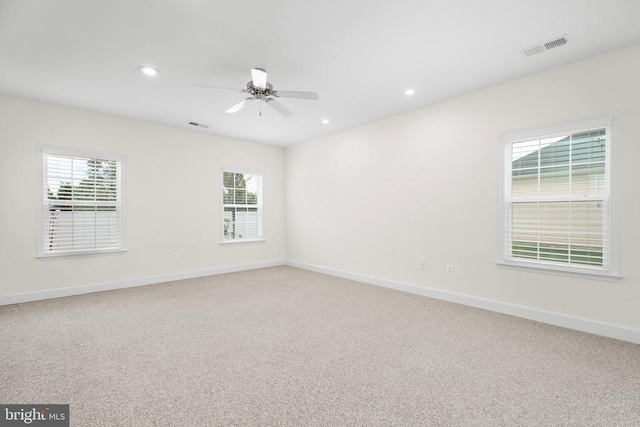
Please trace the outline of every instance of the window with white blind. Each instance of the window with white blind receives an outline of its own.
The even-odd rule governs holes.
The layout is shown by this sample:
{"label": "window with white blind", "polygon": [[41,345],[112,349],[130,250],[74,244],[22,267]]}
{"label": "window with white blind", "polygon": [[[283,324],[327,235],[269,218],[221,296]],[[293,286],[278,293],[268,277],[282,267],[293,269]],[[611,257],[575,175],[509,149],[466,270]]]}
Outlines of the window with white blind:
{"label": "window with white blind", "polygon": [[38,256],[68,255],[118,251],[123,249],[122,202],[122,158],[118,156],[48,147],[41,147],[40,156],[41,164],[40,197],[38,221]]}
{"label": "window with white blind", "polygon": [[578,122],[516,134],[504,135],[503,140],[503,165],[501,190],[499,263],[515,266],[538,268],[582,274],[617,276],[617,246],[615,236],[615,194],[613,186],[612,154],[615,143],[612,130],[615,116],[608,115]]}
{"label": "window with white blind", "polygon": [[263,193],[263,179],[261,174],[238,171],[222,170],[222,193],[223,207],[222,242],[236,242],[259,241],[264,240],[262,215]]}

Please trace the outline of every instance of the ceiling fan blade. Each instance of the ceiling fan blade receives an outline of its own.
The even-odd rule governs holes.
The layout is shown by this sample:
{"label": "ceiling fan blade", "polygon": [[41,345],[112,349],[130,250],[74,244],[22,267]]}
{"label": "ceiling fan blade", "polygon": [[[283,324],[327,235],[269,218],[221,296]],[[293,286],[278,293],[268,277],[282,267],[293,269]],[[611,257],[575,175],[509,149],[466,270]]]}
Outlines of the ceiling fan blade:
{"label": "ceiling fan blade", "polygon": [[194,83],[194,86],[201,88],[212,89],[218,89],[233,90],[241,92],[246,92],[246,89],[244,89],[228,87],[214,85],[203,83]]}
{"label": "ceiling fan blade", "polygon": [[265,70],[263,69],[257,68],[253,68],[252,70],[251,68],[252,78],[254,87],[261,89],[266,89],[267,87],[267,74]]}
{"label": "ceiling fan blade", "polygon": [[291,116],[293,113],[273,98],[266,98],[265,101],[268,105],[275,109],[275,110],[281,114],[286,117]]}
{"label": "ceiling fan blade", "polygon": [[226,113],[235,113],[245,107],[246,103],[249,101],[255,99],[253,98],[246,98],[239,103],[235,105],[227,110],[226,109]]}
{"label": "ceiling fan blade", "polygon": [[319,95],[314,92],[292,91],[274,91],[273,95],[277,97],[288,98],[306,99],[311,100],[319,100]]}

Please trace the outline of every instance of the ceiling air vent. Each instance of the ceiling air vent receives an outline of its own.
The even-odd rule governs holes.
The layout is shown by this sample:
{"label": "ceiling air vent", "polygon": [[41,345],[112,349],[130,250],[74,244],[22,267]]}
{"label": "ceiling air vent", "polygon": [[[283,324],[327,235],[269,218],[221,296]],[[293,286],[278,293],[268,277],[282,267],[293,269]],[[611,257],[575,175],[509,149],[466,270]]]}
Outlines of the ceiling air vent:
{"label": "ceiling air vent", "polygon": [[568,40],[566,33],[565,35],[561,36],[545,42],[520,50],[526,56],[531,56],[563,45],[567,44]]}
{"label": "ceiling air vent", "polygon": [[203,128],[207,128],[211,126],[210,125],[197,123],[198,122],[188,122],[188,124],[194,126]]}

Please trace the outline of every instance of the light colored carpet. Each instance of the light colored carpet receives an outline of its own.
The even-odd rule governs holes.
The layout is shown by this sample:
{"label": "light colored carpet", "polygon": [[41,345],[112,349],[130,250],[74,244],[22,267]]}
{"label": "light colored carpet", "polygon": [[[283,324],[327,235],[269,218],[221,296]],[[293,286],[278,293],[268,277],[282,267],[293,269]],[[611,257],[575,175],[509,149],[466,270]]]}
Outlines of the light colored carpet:
{"label": "light colored carpet", "polygon": [[274,268],[0,307],[0,403],[70,403],[72,426],[576,426],[640,426],[640,346],[628,343],[288,267]]}

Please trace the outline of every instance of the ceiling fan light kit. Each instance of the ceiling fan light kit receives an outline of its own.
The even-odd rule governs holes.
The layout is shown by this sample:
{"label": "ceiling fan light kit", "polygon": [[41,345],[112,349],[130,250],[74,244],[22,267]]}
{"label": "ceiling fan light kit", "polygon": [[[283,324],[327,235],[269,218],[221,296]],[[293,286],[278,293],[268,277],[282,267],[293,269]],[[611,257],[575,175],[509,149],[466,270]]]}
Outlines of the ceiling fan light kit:
{"label": "ceiling fan light kit", "polygon": [[[294,113],[277,101],[276,98],[291,98],[311,100],[319,100],[318,94],[314,92],[292,91],[279,91],[273,90],[273,85],[267,81],[267,73],[264,69],[258,68],[251,69],[252,79],[246,85],[246,89],[242,89],[240,92],[252,95],[225,111],[228,113],[236,113],[245,107],[249,101],[260,100],[260,107],[263,101],[279,113],[286,117],[290,116]],[[205,84],[196,83],[196,86],[216,89],[217,87]],[[261,117],[261,108],[259,114]]]}

